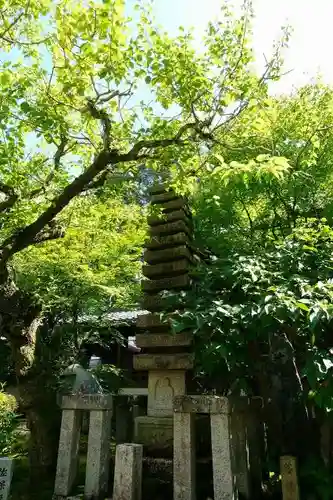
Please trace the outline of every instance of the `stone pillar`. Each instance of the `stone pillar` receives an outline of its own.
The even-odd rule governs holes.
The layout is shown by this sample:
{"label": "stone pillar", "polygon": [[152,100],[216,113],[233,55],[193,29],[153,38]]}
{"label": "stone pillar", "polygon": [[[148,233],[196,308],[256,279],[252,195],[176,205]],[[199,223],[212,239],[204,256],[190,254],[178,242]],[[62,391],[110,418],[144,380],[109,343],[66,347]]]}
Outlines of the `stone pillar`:
{"label": "stone pillar", "polygon": [[82,416],[82,411],[75,409],[63,409],[58,454],[57,469],[56,473],[55,488],[54,492],[56,496],[68,496],[70,493],[76,478],[78,463],[79,444]]}
{"label": "stone pillar", "polygon": [[190,413],[174,413],[174,437],[173,479],[174,483],[174,500],[196,500],[196,487],[195,468],[196,462],[195,445],[194,422],[194,414]]}
{"label": "stone pillar", "polygon": [[210,418],[211,422],[212,459],[213,463],[213,472],[214,498],[217,500],[236,500],[233,472],[232,469],[230,423],[230,414],[225,413],[223,414],[211,414]]}
{"label": "stone pillar", "polygon": [[124,444],[120,445],[117,445],[116,449],[115,470],[114,477],[113,500],[141,500],[142,492],[142,459],[143,449],[142,445],[136,444]]}
{"label": "stone pillar", "polygon": [[[158,447],[161,438],[159,456],[162,449],[165,456],[171,456],[173,439],[172,435],[173,419],[172,403],[173,397],[186,394],[185,374],[187,370],[192,370],[193,363],[190,347],[193,339],[187,331],[172,336],[168,315],[179,308],[179,303],[169,303],[163,294],[164,291],[180,291],[190,288],[192,283],[190,271],[196,259],[191,246],[192,234],[191,216],[185,199],[179,196],[171,189],[167,190],[162,185],[151,189],[151,204],[157,214],[148,218],[149,230],[149,238],[146,242],[146,249],[144,256],[143,274],[146,279],[142,281],[142,289],[144,293],[143,306],[150,314],[140,316],[137,321],[137,326],[143,333],[136,336],[136,343],[142,350],[142,354],[137,354],[134,358],[134,369],[148,371],[148,407],[147,416],[137,418],[135,425],[135,441],[146,445],[149,453],[153,455]],[[167,313],[165,318],[161,319],[159,312]],[[148,429],[151,424],[150,436]]]}
{"label": "stone pillar", "polygon": [[13,473],[13,459],[5,457],[1,457],[0,460],[0,500],[9,500],[11,482]]}
{"label": "stone pillar", "polygon": [[85,495],[86,500],[99,498],[101,494],[105,494],[108,488],[110,449],[110,436],[112,412],[109,410],[91,410],[90,415],[88,443],[88,450],[86,468]]}
{"label": "stone pillar", "polygon": [[233,469],[235,477],[236,487],[239,493],[241,493],[245,499],[250,499],[250,478],[249,471],[248,442],[248,429],[247,424],[250,411],[248,398],[239,398],[233,399],[231,413],[231,438]]}
{"label": "stone pillar", "polygon": [[299,489],[297,473],[297,461],[295,457],[291,456],[282,456],[280,459],[280,467],[282,490],[282,496],[283,500],[300,500]]}
{"label": "stone pillar", "polygon": [[247,430],[249,453],[250,480],[251,482],[251,494],[253,498],[260,498],[262,494],[263,482],[263,463],[265,451],[265,435],[264,424],[262,416],[262,411],[263,403],[262,398],[251,398],[250,403],[250,411],[248,412],[247,423]]}
{"label": "stone pillar", "polygon": [[[206,413],[210,415],[211,429],[211,442],[212,448],[213,470],[214,496],[215,500],[235,500],[237,497],[234,483],[232,458],[231,449],[231,440],[230,407],[228,398],[224,397],[202,395],[204,396],[182,396],[174,398],[174,409],[175,415],[177,414]],[[189,424],[188,418],[183,417],[183,425]],[[178,490],[183,492],[183,482]],[[176,421],[178,426],[181,422],[180,418]],[[186,459],[184,455],[183,459],[184,463]],[[183,433],[190,431],[182,430]],[[189,442],[188,436],[186,441]],[[177,447],[173,452],[177,451]]]}
{"label": "stone pillar", "polygon": [[116,443],[118,444],[125,443],[130,441],[130,437],[129,435],[131,431],[130,426],[131,428],[131,420],[132,420],[129,401],[128,402],[129,398],[126,396],[117,395],[116,400],[115,414],[116,422]]}
{"label": "stone pillar", "polygon": [[54,498],[68,496],[73,485],[77,471],[80,431],[83,411],[89,411],[90,417],[86,474],[85,499],[97,499],[106,489],[108,477],[109,461],[110,433],[113,395],[90,394],[82,395],[73,394],[62,397],[62,421],[59,446],[57,470],[55,483]]}

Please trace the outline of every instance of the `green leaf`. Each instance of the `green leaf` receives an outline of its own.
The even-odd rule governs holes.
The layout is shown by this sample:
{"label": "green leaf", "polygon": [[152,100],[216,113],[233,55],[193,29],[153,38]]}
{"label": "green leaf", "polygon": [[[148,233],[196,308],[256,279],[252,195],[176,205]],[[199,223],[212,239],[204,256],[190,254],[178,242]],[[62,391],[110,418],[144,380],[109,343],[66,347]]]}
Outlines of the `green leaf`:
{"label": "green leaf", "polygon": [[305,310],[303,311],[308,311],[310,310],[308,306],[305,303],[301,302],[296,302],[296,306],[300,309]]}
{"label": "green leaf", "polygon": [[28,113],[31,109],[30,104],[26,102],[22,102],[20,105],[21,110],[25,113]]}

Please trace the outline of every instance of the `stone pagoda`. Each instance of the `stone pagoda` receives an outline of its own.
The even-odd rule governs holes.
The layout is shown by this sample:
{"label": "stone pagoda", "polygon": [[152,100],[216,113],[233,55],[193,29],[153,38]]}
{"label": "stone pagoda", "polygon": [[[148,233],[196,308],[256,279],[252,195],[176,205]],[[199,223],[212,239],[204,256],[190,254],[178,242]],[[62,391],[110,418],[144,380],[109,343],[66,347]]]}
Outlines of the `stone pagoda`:
{"label": "stone pagoda", "polygon": [[[193,358],[191,352],[191,333],[187,331],[174,334],[169,323],[172,313],[181,308],[179,292],[188,289],[192,283],[190,272],[195,260],[191,247],[192,231],[191,215],[185,199],[177,195],[174,190],[161,186],[151,189],[151,207],[155,214],[148,218],[149,230],[149,238],[145,245],[143,273],[146,279],[142,280],[143,306],[149,313],[138,317],[137,326],[142,332],[136,336],[136,344],[143,350],[134,357],[134,370],[148,370],[148,402],[147,415],[135,418],[135,442],[143,444],[152,456],[167,456],[172,453],[173,435],[173,397],[186,394],[186,373],[193,368]],[[173,296],[171,302],[166,295],[173,291]]]}

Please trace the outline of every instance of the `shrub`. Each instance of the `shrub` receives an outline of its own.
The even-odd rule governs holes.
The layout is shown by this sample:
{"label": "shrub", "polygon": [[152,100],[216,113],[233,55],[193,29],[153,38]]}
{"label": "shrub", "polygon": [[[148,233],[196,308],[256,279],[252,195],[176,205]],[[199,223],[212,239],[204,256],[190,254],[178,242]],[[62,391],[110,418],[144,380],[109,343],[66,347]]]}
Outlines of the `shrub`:
{"label": "shrub", "polygon": [[17,404],[16,399],[12,396],[4,392],[3,387],[0,387],[0,456],[10,453],[14,438],[14,431],[16,426],[17,420],[17,416],[16,412]]}

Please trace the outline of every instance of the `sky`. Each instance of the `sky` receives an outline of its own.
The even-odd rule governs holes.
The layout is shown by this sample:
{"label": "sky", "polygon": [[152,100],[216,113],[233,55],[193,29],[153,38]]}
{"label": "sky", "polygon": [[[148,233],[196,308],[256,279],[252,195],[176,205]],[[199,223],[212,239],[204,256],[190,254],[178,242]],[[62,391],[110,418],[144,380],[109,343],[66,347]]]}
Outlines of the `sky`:
{"label": "sky", "polygon": [[[310,81],[319,73],[325,82],[333,85],[333,64],[332,59],[333,37],[333,0],[253,0],[256,18],[254,24],[254,47],[258,72],[262,71],[264,64],[264,54],[268,58],[272,51],[272,43],[278,39],[281,32],[281,26],[288,24],[294,29],[289,43],[289,47],[285,52],[285,70],[286,74],[279,83],[274,84],[274,92],[289,92],[293,86],[298,87]],[[229,1],[239,9],[244,0],[152,0],[157,23],[161,25],[171,34],[176,35],[180,25],[188,28],[193,27],[198,45],[209,20],[216,19],[222,2]],[[133,6],[138,0],[125,0],[128,14],[133,15]],[[13,53],[1,56],[2,60],[13,57]]]}
{"label": "sky", "polygon": [[[254,47],[258,72],[262,72],[264,64],[264,55],[269,59],[272,49],[273,42],[278,39],[281,32],[281,26],[288,24],[294,29],[289,43],[289,47],[285,52],[285,66],[284,70],[287,74],[278,82],[271,86],[271,93],[288,93],[295,87],[299,87],[315,78],[318,73],[322,75],[324,82],[333,84],[333,63],[332,59],[333,37],[333,0],[253,0],[255,13],[254,30]],[[157,23],[162,26],[172,35],[177,35],[180,24],[187,28],[193,27],[198,45],[209,20],[214,20],[218,16],[221,3],[227,0],[152,0]],[[133,15],[132,7],[138,0],[125,0],[128,14]],[[239,8],[244,0],[231,0],[232,4]],[[11,54],[1,55],[1,59],[16,57],[13,51]],[[144,94],[139,98],[145,98]]]}
{"label": "sky", "polygon": [[[263,54],[269,57],[274,40],[278,39],[281,32],[281,26],[289,24],[293,27],[293,33],[289,43],[290,47],[285,54],[285,72],[292,71],[283,77],[281,81],[275,85],[275,92],[289,92],[293,86],[298,87],[308,82],[320,73],[326,83],[333,83],[333,63],[332,59],[333,39],[333,0],[253,0],[256,17],[254,25],[254,47],[259,72],[263,66],[264,60]],[[154,0],[154,12],[158,23],[162,25],[171,33],[176,33],[178,24],[187,27],[193,26],[199,38],[203,33],[208,21],[217,16],[219,12],[220,0]],[[236,7],[241,5],[242,0],[233,0]]]}

